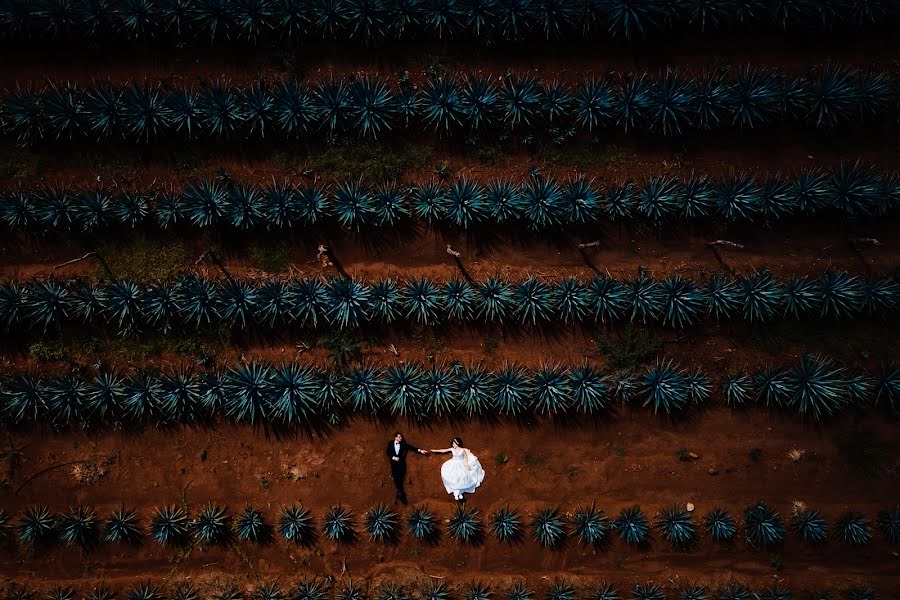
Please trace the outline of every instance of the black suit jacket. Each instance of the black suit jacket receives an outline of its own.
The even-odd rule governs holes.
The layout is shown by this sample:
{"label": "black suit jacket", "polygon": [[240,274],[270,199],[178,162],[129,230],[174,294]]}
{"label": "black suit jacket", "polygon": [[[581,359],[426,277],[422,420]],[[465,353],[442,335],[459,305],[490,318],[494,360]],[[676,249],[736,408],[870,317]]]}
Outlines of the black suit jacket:
{"label": "black suit jacket", "polygon": [[[392,466],[398,464],[405,464],[407,455],[410,452],[418,453],[420,449],[406,442],[405,440],[400,443],[399,453],[395,452],[394,443],[393,439],[388,445],[386,449],[386,454]],[[399,461],[394,461],[392,460],[394,456],[399,457]]]}

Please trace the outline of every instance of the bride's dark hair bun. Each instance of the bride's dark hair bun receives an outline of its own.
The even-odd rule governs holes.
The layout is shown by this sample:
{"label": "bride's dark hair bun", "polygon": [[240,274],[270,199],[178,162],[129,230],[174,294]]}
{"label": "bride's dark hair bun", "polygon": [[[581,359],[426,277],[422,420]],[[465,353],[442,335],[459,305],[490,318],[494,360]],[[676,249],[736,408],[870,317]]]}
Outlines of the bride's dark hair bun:
{"label": "bride's dark hair bun", "polygon": [[462,448],[463,444],[462,439],[458,437],[454,437],[451,441],[451,447],[454,442],[458,445],[458,446]]}

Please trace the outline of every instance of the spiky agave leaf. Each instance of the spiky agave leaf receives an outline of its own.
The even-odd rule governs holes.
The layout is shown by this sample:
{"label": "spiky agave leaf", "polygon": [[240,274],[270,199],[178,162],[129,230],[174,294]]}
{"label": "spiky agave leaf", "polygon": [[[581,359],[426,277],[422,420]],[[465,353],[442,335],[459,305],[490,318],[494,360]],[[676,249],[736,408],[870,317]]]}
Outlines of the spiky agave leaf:
{"label": "spiky agave leaf", "polygon": [[58,585],[51,588],[45,596],[45,600],[74,600],[75,596],[75,591],[72,587],[60,585]]}
{"label": "spiky agave leaf", "polygon": [[17,191],[0,196],[0,222],[5,223],[10,229],[28,229],[37,225],[39,218],[33,195],[21,191]]}
{"label": "spiky agave leaf", "polygon": [[197,541],[206,544],[224,544],[228,539],[230,528],[231,520],[224,508],[216,504],[210,503],[203,507],[191,523],[191,528]]}
{"label": "spiky agave leaf", "polygon": [[477,292],[467,281],[455,278],[453,278],[446,283],[441,292],[443,311],[452,319],[459,321],[467,322],[473,320],[475,316],[477,303],[479,298]]}
{"label": "spiky agave leaf", "polygon": [[652,88],[650,95],[650,119],[653,126],[665,135],[679,135],[683,130],[692,126],[697,100],[695,89],[692,81],[674,69],[667,68],[666,72]]}
{"label": "spiky agave leaf", "polygon": [[516,540],[520,538],[522,534],[522,520],[517,510],[507,507],[503,507],[491,514],[489,520],[489,528],[492,535],[499,541],[503,542]]}
{"label": "spiky agave leaf", "polygon": [[315,538],[314,522],[310,511],[299,504],[293,503],[283,508],[278,520],[278,531],[282,538],[298,545],[307,545],[313,542]]}
{"label": "spiky agave leaf", "polygon": [[82,133],[85,125],[84,102],[82,94],[75,85],[68,82],[61,84],[51,82],[48,87],[43,93],[43,116],[49,131],[54,132],[57,139],[66,138],[70,139]]}
{"label": "spiky agave leaf", "polygon": [[641,545],[647,541],[649,534],[649,526],[646,518],[638,505],[636,505],[622,510],[614,523],[614,527],[621,539],[627,543],[634,545]]}
{"label": "spiky agave leaf", "polygon": [[41,326],[44,331],[52,325],[59,325],[67,320],[69,309],[69,293],[66,287],[57,281],[50,279],[33,283],[27,289],[25,300],[26,316],[35,323]]}
{"label": "spiky agave leaf", "polygon": [[443,416],[450,415],[459,402],[459,391],[455,367],[433,366],[424,373],[423,380],[424,408],[427,415]]}
{"label": "spiky agave leaf", "polygon": [[685,375],[688,397],[691,403],[698,405],[704,404],[709,399],[711,390],[711,384],[709,378],[698,368]]}
{"label": "spiky agave leaf", "polygon": [[565,212],[562,221],[568,223],[592,223],[596,221],[600,210],[600,197],[593,180],[589,180],[580,174],[577,178],[571,178],[562,186],[561,199]]}
{"label": "spiky agave leaf", "polygon": [[426,541],[433,540],[437,535],[438,518],[426,505],[413,508],[407,519],[407,527],[410,534],[418,540],[422,540]]}
{"label": "spiky agave leaf", "polygon": [[87,386],[82,403],[84,417],[97,421],[101,421],[115,417],[119,414],[124,391],[124,380],[115,374],[102,372]]}
{"label": "spiky agave leaf", "polygon": [[804,170],[792,180],[790,195],[793,198],[799,212],[808,215],[814,214],[832,204],[833,186],[826,172],[820,169]]}
{"label": "spiky agave leaf", "polygon": [[883,363],[880,364],[875,376],[875,391],[876,389],[875,402],[877,403],[883,399],[887,401],[893,409],[900,404],[900,368],[893,363]]}
{"label": "spiky agave leaf", "polygon": [[586,545],[591,546],[598,546],[606,542],[610,527],[609,519],[605,517],[602,510],[596,508],[593,501],[589,506],[577,508],[572,515],[571,520],[578,538]]}
{"label": "spiky agave leaf", "polygon": [[212,600],[245,600],[244,592],[238,588],[236,584],[230,583],[218,588],[211,596]]}
{"label": "spiky agave leaf", "polygon": [[490,277],[482,282],[478,289],[481,307],[479,315],[489,322],[496,322],[501,323],[516,310],[515,298],[513,290],[507,282],[498,277]]}
{"label": "spiky agave leaf", "polygon": [[142,369],[136,369],[134,374],[123,383],[122,410],[126,416],[137,423],[141,423],[160,415],[161,410],[160,401],[162,390],[159,379],[155,375],[148,373]]}
{"label": "spiky agave leaf", "polygon": [[[867,279],[865,286],[863,306],[867,314],[886,313],[893,310],[900,302],[900,285],[896,280],[885,274],[879,274]],[[2,314],[2,288],[0,288],[0,314]]]}
{"label": "spiky agave leaf", "polygon": [[695,528],[690,514],[683,505],[673,505],[662,510],[659,515],[656,525],[661,534],[673,547],[680,548],[686,548],[691,546],[696,542],[697,536]]}
{"label": "spiky agave leaf", "polygon": [[153,584],[149,580],[134,584],[130,587],[127,593],[127,600],[163,600],[165,598],[159,585]]}
{"label": "spiky agave leaf", "polygon": [[770,407],[780,407],[788,405],[791,401],[794,392],[788,372],[781,368],[777,368],[770,365],[752,376],[752,384],[756,391],[756,401]]}
{"label": "spiky agave leaf", "polygon": [[291,312],[296,302],[296,295],[293,288],[287,282],[277,281],[267,281],[258,288],[253,306],[254,310],[253,320],[270,328],[284,325],[292,320]]}
{"label": "spiky agave leaf", "polygon": [[367,597],[366,592],[363,588],[351,580],[341,586],[341,587],[337,592],[335,596],[336,600],[366,600]]}
{"label": "spiky agave leaf", "polygon": [[784,292],[780,285],[766,268],[749,277],[743,279],[740,284],[741,288],[740,295],[743,302],[743,310],[744,318],[751,322],[764,322],[773,319],[775,315],[781,313],[781,308],[784,303]]}
{"label": "spiky agave leaf", "polygon": [[485,414],[492,405],[492,397],[494,386],[494,375],[480,364],[472,364],[459,370],[457,377],[458,406],[469,416]]}
{"label": "spiky agave leaf", "polygon": [[428,78],[420,94],[422,104],[421,111],[426,122],[434,127],[435,131],[446,134],[462,123],[465,117],[465,105],[463,93],[458,84],[453,78],[447,77]]}
{"label": "spiky agave leaf", "polygon": [[696,219],[708,216],[713,213],[716,203],[715,191],[714,187],[707,177],[703,176],[698,177],[692,177],[682,184],[679,195],[680,201],[680,212],[681,216],[687,219]]}
{"label": "spiky agave leaf", "polygon": [[666,596],[659,585],[653,582],[646,582],[644,583],[639,583],[634,585],[632,596],[632,600],[666,600]]}
{"label": "spiky agave leaf", "polygon": [[284,600],[288,597],[281,586],[276,582],[268,582],[257,587],[253,594],[254,600]]}
{"label": "spiky agave leaf", "polygon": [[488,205],[486,199],[484,187],[471,179],[463,177],[452,181],[444,192],[440,209],[443,216],[456,226],[466,229],[484,220],[488,212]]}
{"label": "spiky agave leaf", "polygon": [[140,521],[135,511],[122,506],[113,511],[112,515],[106,520],[104,540],[108,542],[122,542],[130,544],[135,544],[139,542],[143,534],[140,524]]}
{"label": "spiky agave leaf", "polygon": [[550,586],[547,591],[546,598],[548,600],[575,600],[576,596],[576,592],[573,585],[561,579],[556,579]]}
{"label": "spiky agave leaf", "polygon": [[18,536],[20,541],[31,544],[52,542],[58,534],[58,523],[57,516],[52,513],[46,506],[40,505],[32,505],[25,509],[18,525]]}
{"label": "spiky agave leaf", "polygon": [[115,134],[121,134],[125,127],[122,98],[123,90],[119,87],[108,82],[93,87],[86,92],[83,108],[84,112],[84,119],[87,129],[101,138],[109,137]]}
{"label": "spiky agave leaf", "polygon": [[604,211],[609,218],[614,221],[624,220],[630,218],[636,208],[635,185],[633,181],[627,181],[624,183],[611,185],[608,189],[603,207]]}
{"label": "spiky agave leaf", "polygon": [[895,545],[900,543],[900,504],[891,509],[886,509],[879,512],[876,522],[882,533],[888,542]]}
{"label": "spiky agave leaf", "polygon": [[678,591],[679,600],[708,600],[707,590],[705,587],[697,585],[689,585],[682,588]]}
{"label": "spiky agave leaf", "polygon": [[442,581],[438,581],[432,580],[423,587],[421,595],[421,600],[450,600],[451,596],[451,591],[448,585]]}
{"label": "spiky agave leaf", "polygon": [[133,229],[143,222],[149,211],[148,201],[147,197],[141,194],[130,192],[123,192],[114,197],[111,202],[110,213],[113,219],[117,222],[130,227]]}
{"label": "spiky agave leaf", "polygon": [[522,188],[521,193],[521,201],[524,215],[528,220],[532,228],[537,230],[553,228],[562,225],[565,218],[567,208],[562,188],[554,179],[538,175],[530,178]]}
{"label": "spiky agave leaf", "polygon": [[381,408],[384,403],[384,397],[385,391],[383,375],[375,368],[365,363],[351,368],[345,377],[345,387],[348,400],[352,409],[367,414],[373,414]]}
{"label": "spiky agave leaf", "polygon": [[846,374],[844,369],[834,366],[830,360],[824,357],[819,357],[809,354],[805,354],[790,373],[789,380],[793,393],[789,405],[795,408],[802,414],[810,413],[816,421],[826,417],[831,416],[840,411],[847,402],[846,381]]}
{"label": "spiky agave leaf", "polygon": [[331,322],[336,324],[341,328],[355,327],[365,320],[368,312],[371,296],[370,289],[362,282],[348,278],[335,278],[329,282],[327,287],[328,315]]}
{"label": "spiky agave leaf", "polygon": [[252,424],[269,417],[270,411],[269,402],[272,390],[272,373],[269,367],[250,361],[233,366],[226,372],[223,387],[225,394],[224,413],[236,421],[248,421]]}
{"label": "spiky agave leaf", "polygon": [[828,268],[820,277],[818,281],[818,290],[821,295],[821,317],[826,318],[844,318],[856,316],[862,309],[865,298],[865,289],[863,280],[857,276],[851,276],[845,271]]}
{"label": "spiky agave leaf", "polygon": [[809,117],[817,127],[824,128],[833,127],[846,122],[859,113],[859,86],[857,70],[842,66],[828,65],[813,78],[810,93],[810,106]]}
{"label": "spiky agave leaf", "polygon": [[473,508],[467,508],[457,505],[448,522],[448,530],[451,537],[462,542],[469,542],[473,543],[479,540],[482,535],[482,523],[477,509]]}
{"label": "spiky agave leaf", "polygon": [[465,587],[464,600],[491,600],[492,594],[493,596],[491,589],[487,585],[480,582],[472,582],[466,584]]}
{"label": "spiky agave leaf", "polygon": [[784,293],[785,315],[790,315],[795,318],[799,318],[813,312],[818,305],[821,297],[819,287],[816,283],[811,281],[805,276],[792,276],[784,285]]}
{"label": "spiky agave leaf", "polygon": [[159,85],[145,82],[143,85],[133,84],[127,87],[122,96],[122,114],[127,134],[134,139],[147,141],[158,136],[168,130],[173,118],[173,113],[162,90]]}
{"label": "spiky agave leaf", "polygon": [[126,333],[132,330],[142,320],[143,296],[143,290],[135,283],[123,280],[118,280],[103,286],[100,296],[103,312],[107,320],[115,324],[121,333]]}
{"label": "spiky agave leaf", "polygon": [[645,324],[658,318],[663,308],[665,298],[660,284],[647,276],[645,270],[641,267],[638,272],[638,277],[625,286],[625,296],[631,308],[631,321],[638,320]]}
{"label": "spiky agave leaf", "polygon": [[611,86],[604,80],[592,76],[576,88],[573,94],[573,102],[572,113],[576,124],[589,132],[608,126],[615,122],[616,114],[615,109],[616,95]]}
{"label": "spiky agave leaf", "polygon": [[364,76],[356,81],[350,89],[350,109],[349,114],[358,130],[363,137],[371,136],[374,140],[381,131],[391,129],[391,124],[397,112],[397,103],[394,93],[384,81],[376,77]]}
{"label": "spiky agave leaf", "polygon": [[612,0],[605,5],[606,18],[609,25],[609,31],[614,35],[622,35],[629,40],[646,37],[647,32],[655,28],[658,20],[660,20],[665,16],[665,12],[661,5],[650,0],[627,1],[623,0]]}
{"label": "spiky agave leaf", "polygon": [[800,506],[796,506],[790,521],[790,527],[803,542],[810,544],[819,544],[825,542],[828,537],[828,530],[827,523],[818,510],[817,510],[804,505]]}
{"label": "spiky agave leaf", "polygon": [[65,376],[50,379],[45,383],[46,395],[46,410],[52,421],[58,427],[65,427],[81,414],[83,402],[87,387],[81,379],[74,376]]}
{"label": "spiky agave leaf", "polygon": [[661,290],[665,299],[662,313],[664,317],[664,323],[669,323],[678,328],[688,327],[698,319],[704,308],[703,297],[696,287],[693,282],[678,275],[672,275],[661,283]]}
{"label": "spiky agave leaf", "polygon": [[95,284],[84,282],[79,282],[79,286],[71,290],[71,299],[70,303],[72,315],[78,318],[85,323],[90,323],[103,311],[104,305],[101,288]]}
{"label": "spiky agave leaf", "polygon": [[322,521],[322,529],[327,539],[334,541],[350,541],[354,539],[355,533],[353,526],[353,518],[352,513],[348,508],[340,506],[331,506],[326,513]]}
{"label": "spiky agave leaf", "polygon": [[774,75],[763,68],[748,65],[738,72],[732,87],[733,109],[733,123],[738,125],[742,128],[756,128],[769,123],[777,109],[780,95],[778,81]]}
{"label": "spiky agave leaf", "polygon": [[194,226],[205,228],[217,225],[224,218],[229,199],[228,191],[216,179],[203,179],[186,187],[183,191],[181,196],[185,213]]}
{"label": "spiky agave leaf", "polygon": [[506,591],[505,596],[506,600],[532,600],[532,591],[526,587],[524,582],[516,582]]}
{"label": "spiky agave leaf", "polygon": [[406,309],[406,317],[424,325],[434,324],[438,319],[441,313],[442,295],[440,288],[431,280],[427,278],[415,278],[406,284],[403,294],[403,298]]}
{"label": "spiky agave leaf", "polygon": [[412,363],[403,363],[393,365],[386,370],[384,377],[384,393],[385,403],[393,414],[420,418],[424,417],[425,389],[422,371],[419,365]]}
{"label": "spiky agave leaf", "polygon": [[397,539],[399,532],[399,517],[392,509],[383,504],[378,504],[367,511],[364,520],[364,525],[372,540],[381,543],[390,543]]}
{"label": "spiky agave leaf", "polygon": [[[294,321],[304,327],[316,327],[319,322],[319,318],[328,314],[330,298],[335,297],[329,294],[329,289],[318,279],[304,277],[290,282],[290,291],[293,301],[291,316]],[[351,310],[347,310],[347,317],[356,314]]]}
{"label": "spiky agave leaf", "polygon": [[292,592],[291,597],[297,600],[326,600],[329,596],[327,588],[325,583],[317,578],[309,579],[305,577],[294,588]]}
{"label": "spiky agave leaf", "polygon": [[237,228],[244,230],[255,229],[266,223],[265,206],[266,197],[262,188],[243,183],[231,186],[228,191],[223,209],[224,219]]}
{"label": "spiky agave leaf", "polygon": [[345,227],[359,231],[362,226],[368,224],[372,221],[373,213],[372,196],[360,180],[356,181],[348,180],[338,186],[332,197],[334,212],[341,224]]}
{"label": "spiky agave leaf", "polygon": [[570,391],[572,408],[586,414],[596,414],[605,408],[609,394],[606,376],[585,362],[584,362],[568,371],[568,387]]}
{"label": "spiky agave leaf", "polygon": [[840,517],[836,523],[836,531],[839,538],[845,543],[856,546],[864,545],[870,541],[872,536],[869,522],[862,513],[854,511],[849,511]]}
{"label": "spiky agave leaf", "polygon": [[447,202],[445,188],[434,181],[429,181],[412,188],[410,196],[411,207],[413,215],[419,220],[425,221],[429,225],[436,223],[444,218],[444,209]]}
{"label": "spiky agave leaf", "polygon": [[857,586],[847,589],[844,593],[844,595],[847,600],[878,600],[878,596],[876,592],[872,587],[866,586]]}
{"label": "spiky agave leaf", "polygon": [[381,584],[377,593],[376,600],[410,600],[410,597],[403,586],[397,582],[389,581]]}
{"label": "spiky agave leaf", "polygon": [[271,115],[282,134],[291,137],[298,137],[307,133],[318,123],[321,112],[321,108],[314,93],[307,85],[293,81],[281,81],[271,96]]}
{"label": "spiky agave leaf", "polygon": [[740,583],[732,582],[727,584],[718,590],[715,596],[716,600],[750,600],[754,595],[753,593]]}
{"label": "spiky agave leaf", "polygon": [[270,538],[271,532],[270,527],[266,522],[263,513],[259,510],[255,508],[247,506],[237,516],[234,523],[235,531],[239,538],[256,543],[266,541]]}
{"label": "spiky agave leaf", "polygon": [[648,218],[655,226],[659,227],[669,220],[676,214],[681,203],[680,187],[676,178],[669,176],[652,176],[640,194],[638,207],[642,214]]}
{"label": "spiky agave leaf", "polygon": [[540,114],[541,94],[540,84],[537,78],[531,75],[511,75],[505,78],[499,93],[499,106],[503,113],[504,119],[508,128],[513,129],[517,127],[530,125],[532,120]]}
{"label": "spiky agave leaf", "polygon": [[287,424],[303,423],[311,421],[317,415],[316,400],[317,383],[314,369],[304,365],[282,362],[278,368],[273,369],[268,385],[268,392],[270,396],[268,418]]}
{"label": "spiky agave leaf", "polygon": [[656,414],[662,411],[670,415],[681,411],[687,402],[688,398],[687,382],[684,373],[669,359],[659,359],[644,371],[642,385],[642,394],[645,398],[643,406],[652,405]]}
{"label": "spiky agave leaf", "polygon": [[768,547],[780,544],[784,538],[784,527],[780,515],[772,508],[761,501],[745,509],[744,522],[744,533],[747,544],[752,547]]}
{"label": "spiky agave leaf", "polygon": [[150,523],[150,531],[153,538],[159,543],[165,545],[179,545],[183,543],[189,538],[190,530],[190,524],[188,516],[183,508],[173,505],[169,505],[154,509]]}
{"label": "spiky agave leaf", "polygon": [[734,519],[726,509],[716,507],[704,516],[703,523],[704,529],[711,539],[716,542],[723,543],[732,541],[736,533],[737,529]]}
{"label": "spiky agave leaf", "polygon": [[494,399],[497,408],[501,414],[517,416],[524,413],[530,405],[530,399],[533,395],[534,388],[532,378],[523,366],[512,364],[505,366],[496,373],[494,380]]}
{"label": "spiky agave leaf", "polygon": [[500,104],[500,94],[492,78],[470,74],[461,89],[465,110],[466,122],[471,129],[476,131],[491,126],[496,122],[498,113],[501,109]]}
{"label": "spiky agave leaf", "polygon": [[[313,201],[311,215],[304,214],[301,218],[301,212],[304,206],[301,202],[299,189],[288,181],[278,182],[273,178],[272,182],[266,185],[263,192],[264,198],[262,203],[263,217],[266,223],[276,227],[290,227],[302,220],[306,224],[315,223],[320,215],[317,204]],[[308,221],[305,216],[311,216],[312,220]]]}
{"label": "spiky agave leaf", "polygon": [[40,417],[45,413],[50,392],[40,377],[29,375],[17,375],[4,383],[0,390],[0,408],[2,416],[15,424],[31,422],[39,422]]}
{"label": "spiky agave leaf", "polygon": [[531,526],[532,537],[543,546],[548,547],[558,547],[563,542],[567,535],[566,529],[558,508],[546,507],[539,509],[532,521]]}
{"label": "spiky agave leaf", "polygon": [[26,143],[37,140],[42,139],[46,122],[44,112],[44,95],[31,88],[22,88],[17,85],[15,90],[4,97],[0,111],[4,125],[4,129],[15,135],[19,142]]}
{"label": "spiky agave leaf", "polygon": [[857,161],[852,165],[842,162],[831,178],[832,190],[832,201],[835,207],[842,213],[852,217],[867,216],[876,212],[881,195],[880,184],[878,178],[872,171]]}
{"label": "spiky agave leaf", "polygon": [[588,284],[589,303],[593,310],[595,320],[602,323],[611,323],[620,320],[624,315],[629,305],[629,292],[624,285],[617,280],[606,276],[598,275]]}
{"label": "spiky agave leaf", "polygon": [[374,193],[372,197],[372,209],[375,223],[380,226],[395,226],[409,216],[409,212],[406,206],[406,193],[394,184],[387,183],[380,186]]}
{"label": "spiky agave leaf", "polygon": [[726,405],[733,407],[742,406],[749,402],[753,395],[753,378],[741,372],[735,372],[727,374],[722,384]]}
{"label": "spiky agave leaf", "polygon": [[57,523],[58,534],[61,540],[69,544],[87,548],[95,544],[99,538],[99,526],[95,510],[90,506],[80,503],[70,508],[70,511],[59,516]]}
{"label": "spiky agave leaf", "polygon": [[114,592],[109,588],[104,585],[98,585],[86,596],[86,600],[114,600],[115,596]]}
{"label": "spiky agave leaf", "polygon": [[590,600],[621,600],[618,590],[611,584],[602,582],[593,585],[587,589],[587,598]]}
{"label": "spiky agave leaf", "polygon": [[82,231],[87,232],[105,228],[112,219],[111,202],[110,197],[101,190],[92,190],[76,196],[72,206],[73,214]]}
{"label": "spiky agave leaf", "polygon": [[744,221],[751,220],[760,212],[762,201],[762,189],[748,173],[737,171],[733,171],[716,186],[717,195],[717,207],[721,215],[729,221]]}
{"label": "spiky agave leaf", "polygon": [[555,415],[567,412],[571,404],[571,397],[572,393],[569,384],[567,370],[557,364],[555,365],[543,365],[534,372],[532,377],[533,395],[533,409],[538,413],[544,415]]}

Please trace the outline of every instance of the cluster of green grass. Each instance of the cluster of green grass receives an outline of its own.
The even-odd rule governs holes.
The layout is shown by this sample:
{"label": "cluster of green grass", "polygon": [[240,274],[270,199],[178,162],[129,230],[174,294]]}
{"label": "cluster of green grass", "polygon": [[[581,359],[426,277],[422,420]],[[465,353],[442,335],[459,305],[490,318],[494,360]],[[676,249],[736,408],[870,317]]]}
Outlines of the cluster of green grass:
{"label": "cluster of green grass", "polygon": [[182,242],[170,239],[155,238],[144,235],[137,235],[122,242],[112,242],[104,245],[97,251],[107,264],[115,277],[129,280],[138,283],[146,283],[173,278],[185,270],[190,260],[188,250]]}
{"label": "cluster of green grass", "polygon": [[338,181],[361,178],[365,181],[392,181],[410,172],[431,166],[435,163],[435,149],[428,144],[408,143],[391,144],[354,142],[319,146],[297,153],[283,151],[275,154],[276,161],[285,167],[295,170],[307,170],[324,178]]}
{"label": "cluster of green grass", "polygon": [[31,344],[28,349],[29,356],[42,362],[64,361],[79,357],[99,357],[116,361],[141,361],[156,358],[168,354],[174,354],[186,356],[199,360],[207,360],[213,358],[224,350],[225,341],[214,336],[204,336],[199,334],[185,335],[174,333],[145,334],[137,338],[104,338],[67,332],[55,337],[46,338]]}
{"label": "cluster of green grass", "polygon": [[636,330],[628,325],[617,333],[601,337],[596,340],[596,354],[605,359],[612,368],[630,368],[638,366],[654,358],[662,347],[662,340],[651,332]]}

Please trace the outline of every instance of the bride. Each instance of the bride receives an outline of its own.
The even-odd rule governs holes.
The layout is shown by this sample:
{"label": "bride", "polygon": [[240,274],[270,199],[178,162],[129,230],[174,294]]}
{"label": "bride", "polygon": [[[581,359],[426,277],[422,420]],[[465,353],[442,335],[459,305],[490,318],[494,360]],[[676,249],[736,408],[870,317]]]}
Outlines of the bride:
{"label": "bride", "polygon": [[478,486],[484,481],[485,473],[478,459],[474,454],[464,447],[461,438],[455,436],[451,442],[451,448],[441,449],[432,449],[431,453],[449,453],[453,456],[441,466],[442,481],[447,492],[453,495],[456,500],[463,500],[463,493],[473,493]]}

